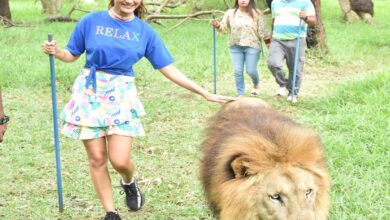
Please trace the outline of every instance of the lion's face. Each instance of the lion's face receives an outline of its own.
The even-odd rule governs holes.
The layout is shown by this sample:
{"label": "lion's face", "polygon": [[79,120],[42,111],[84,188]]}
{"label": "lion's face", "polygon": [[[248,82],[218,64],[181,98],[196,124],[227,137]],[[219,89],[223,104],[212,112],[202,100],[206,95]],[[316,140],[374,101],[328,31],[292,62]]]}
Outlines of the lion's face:
{"label": "lion's face", "polygon": [[250,99],[241,99],[224,106],[212,120],[208,129],[207,138],[202,145],[203,157],[201,169],[202,182],[211,208],[216,215],[222,220],[323,220],[327,219],[329,207],[329,179],[325,155],[319,136],[313,131],[303,127],[266,106],[261,101]]}
{"label": "lion's face", "polygon": [[[252,159],[246,155],[241,155],[236,157],[230,162],[230,166],[233,173],[230,180],[226,180],[215,192],[221,209],[220,216],[222,220],[233,220],[237,219],[250,220],[322,220],[326,219],[328,209],[327,178],[326,170],[314,168],[307,168],[301,164],[295,164],[282,162],[272,165],[265,162],[267,156],[263,157],[259,156]],[[244,145],[232,141],[233,145],[243,147]],[[218,160],[223,160],[222,155]],[[252,151],[250,155],[256,154]]]}
{"label": "lion's face", "polygon": [[292,167],[284,168],[280,167],[263,176],[255,183],[258,187],[256,208],[258,212],[259,219],[264,220],[310,220],[315,219],[315,204],[318,187],[315,180],[315,177],[312,173],[297,167]]}

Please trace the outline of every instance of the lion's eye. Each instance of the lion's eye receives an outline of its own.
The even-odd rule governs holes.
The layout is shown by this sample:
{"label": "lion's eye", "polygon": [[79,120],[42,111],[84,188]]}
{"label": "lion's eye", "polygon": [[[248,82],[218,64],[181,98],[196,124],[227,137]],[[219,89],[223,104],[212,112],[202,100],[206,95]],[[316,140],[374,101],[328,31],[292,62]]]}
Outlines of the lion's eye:
{"label": "lion's eye", "polygon": [[305,194],[306,194],[306,197],[308,197],[313,193],[313,189],[308,189]]}
{"label": "lion's eye", "polygon": [[283,200],[281,196],[279,195],[281,194],[276,193],[278,194],[269,195],[270,199],[278,201],[281,203],[283,203]]}

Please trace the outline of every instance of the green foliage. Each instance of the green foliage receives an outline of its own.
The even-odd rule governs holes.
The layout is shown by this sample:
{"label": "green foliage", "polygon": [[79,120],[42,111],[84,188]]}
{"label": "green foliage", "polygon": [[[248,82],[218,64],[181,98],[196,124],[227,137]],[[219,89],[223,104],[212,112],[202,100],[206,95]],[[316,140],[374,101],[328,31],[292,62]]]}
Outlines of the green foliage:
{"label": "green foliage", "polygon": [[228,9],[231,4],[227,5],[224,0],[216,0],[212,1],[206,0],[200,0],[196,1],[190,1],[187,3],[187,7],[192,11],[209,10],[224,10]]}
{"label": "green foliage", "polygon": [[387,171],[390,156],[388,135],[390,130],[390,70],[386,69],[369,76],[346,82],[318,102],[314,102],[307,106],[310,110],[305,113],[303,121],[317,129],[321,134],[328,153],[328,161],[333,179],[331,192],[333,204],[330,219],[388,219],[390,215],[388,208],[385,204],[390,204],[388,184],[390,180],[390,176]]}

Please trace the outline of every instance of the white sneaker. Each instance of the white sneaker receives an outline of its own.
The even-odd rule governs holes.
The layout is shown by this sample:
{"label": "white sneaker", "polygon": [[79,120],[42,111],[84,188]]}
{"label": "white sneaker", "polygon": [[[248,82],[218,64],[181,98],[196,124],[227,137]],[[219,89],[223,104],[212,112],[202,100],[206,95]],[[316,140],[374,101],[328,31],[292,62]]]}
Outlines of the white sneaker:
{"label": "white sneaker", "polygon": [[251,95],[254,96],[258,96],[260,91],[259,89],[254,89],[256,88],[252,89]]}
{"label": "white sneaker", "polygon": [[279,87],[277,91],[277,95],[280,96],[286,96],[287,91],[286,88],[287,87]]}
{"label": "white sneaker", "polygon": [[299,97],[290,95],[287,97],[287,101],[291,101],[293,103],[297,103],[298,102],[298,98]]}

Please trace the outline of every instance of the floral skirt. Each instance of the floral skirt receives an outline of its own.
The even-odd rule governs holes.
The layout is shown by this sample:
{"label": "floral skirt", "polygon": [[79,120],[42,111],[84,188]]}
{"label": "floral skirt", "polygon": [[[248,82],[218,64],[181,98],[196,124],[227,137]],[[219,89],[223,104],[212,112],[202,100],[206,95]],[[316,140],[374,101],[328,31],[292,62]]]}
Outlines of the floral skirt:
{"label": "floral skirt", "polygon": [[96,74],[96,93],[91,86],[85,87],[89,71],[88,69],[83,69],[80,74],[76,79],[73,86],[71,98],[64,108],[59,117],[63,121],[62,128],[62,133],[67,136],[76,139],[92,139],[114,134],[129,136],[131,137],[144,136],[145,133],[141,122],[140,117],[146,115],[143,106],[138,96],[134,77],[122,75],[114,75],[98,71]]}

